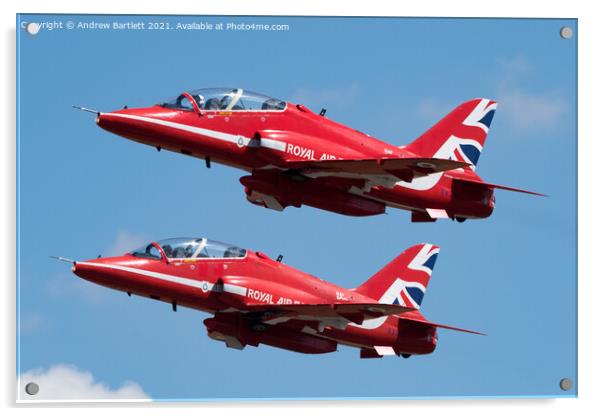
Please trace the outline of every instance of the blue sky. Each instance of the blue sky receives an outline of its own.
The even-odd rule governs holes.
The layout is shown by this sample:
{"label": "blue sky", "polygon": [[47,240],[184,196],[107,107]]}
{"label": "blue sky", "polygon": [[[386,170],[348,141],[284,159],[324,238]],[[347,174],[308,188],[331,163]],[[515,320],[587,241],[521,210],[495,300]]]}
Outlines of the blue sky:
{"label": "blue sky", "polygon": [[[67,363],[74,372],[87,371],[113,391],[130,379],[154,399],[305,397],[370,397],[530,395],[573,395],[557,388],[561,377],[576,379],[576,38],[563,40],[558,29],[566,24],[578,31],[574,20],[266,18],[192,17],[24,16],[22,21],[80,21],[245,22],[290,24],[289,32],[112,31],[44,30],[34,37],[19,30],[19,317],[20,323],[18,369],[22,374]],[[412,225],[407,211],[390,210],[387,216],[351,218],[306,207],[277,213],[248,204],[238,179],[243,173],[217,164],[206,170],[202,161],[129,142],[96,128],[92,115],[71,110],[73,103],[103,110],[148,105],[191,89],[213,86],[238,86],[304,104],[316,111],[325,106],[329,117],[396,145],[408,143],[458,104],[473,97],[493,98],[499,105],[477,171],[485,180],[547,193],[548,199],[498,191],[496,210],[489,220]],[[118,254],[151,240],[183,235],[209,237],[284,257],[286,263],[346,287],[356,287],[403,250],[418,242],[436,243],[442,248],[422,309],[430,320],[485,331],[485,337],[440,330],[438,348],[432,355],[402,359],[360,360],[357,349],[343,347],[336,353],[314,357],[262,346],[238,352],[208,338],[202,321],[209,315],[181,308],[174,314],[167,304],[128,296],[76,279],[65,264],[50,260],[50,254],[79,259]]]}

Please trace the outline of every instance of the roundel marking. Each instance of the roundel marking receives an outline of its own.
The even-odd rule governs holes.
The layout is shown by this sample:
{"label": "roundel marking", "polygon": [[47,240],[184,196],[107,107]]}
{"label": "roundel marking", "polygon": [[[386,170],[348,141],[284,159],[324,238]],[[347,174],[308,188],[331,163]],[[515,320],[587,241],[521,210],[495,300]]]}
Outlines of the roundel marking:
{"label": "roundel marking", "polygon": [[427,162],[419,162],[415,165],[421,168],[430,169],[434,169],[436,166],[437,165]]}

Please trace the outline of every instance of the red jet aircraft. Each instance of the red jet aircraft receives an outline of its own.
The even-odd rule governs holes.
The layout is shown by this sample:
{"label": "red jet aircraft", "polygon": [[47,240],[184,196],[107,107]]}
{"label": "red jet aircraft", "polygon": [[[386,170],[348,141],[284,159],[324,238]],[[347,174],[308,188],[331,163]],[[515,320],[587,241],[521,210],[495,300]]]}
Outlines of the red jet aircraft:
{"label": "red jet aircraft", "polygon": [[288,266],[261,253],[202,238],[179,238],[153,242],[122,256],[81,261],[58,258],[73,263],[72,270],[79,277],[110,288],[170,303],[175,311],[178,305],[212,313],[213,317],[204,320],[210,338],[224,342],[228,347],[242,349],[247,345],[256,346],[262,344],[302,353],[316,354],[336,351],[339,344],[360,348],[360,358],[378,358],[384,355],[401,355],[406,358],[415,354],[430,354],[437,345],[437,327],[474,333],[476,332],[434,323],[427,320],[419,311],[439,250],[433,244],[420,244],[409,248],[356,289],[345,289]]}
{"label": "red jet aircraft", "polygon": [[96,122],[101,128],[137,142],[204,159],[208,168],[213,161],[242,169],[251,174],[240,178],[248,200],[254,204],[280,211],[289,206],[299,207],[304,205],[352,216],[365,216],[383,214],[387,206],[410,210],[414,222],[435,221],[440,217],[460,220],[489,217],[494,207],[493,190],[497,188],[540,195],[532,192],[484,182],[474,170],[483,147],[497,103],[487,99],[474,99],[459,106],[429,130],[407,146],[394,146],[324,117],[325,109],[317,115],[301,104],[296,105],[242,89],[213,88],[186,92],[176,98],[148,108],[129,108],[107,113],[76,107],[97,114]]}

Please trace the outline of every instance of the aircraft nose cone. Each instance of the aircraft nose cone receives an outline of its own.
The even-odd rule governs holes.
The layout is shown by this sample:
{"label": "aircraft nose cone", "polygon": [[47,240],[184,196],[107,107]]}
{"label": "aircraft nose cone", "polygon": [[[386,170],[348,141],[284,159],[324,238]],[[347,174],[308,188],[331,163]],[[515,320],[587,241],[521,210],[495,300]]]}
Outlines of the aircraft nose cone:
{"label": "aircraft nose cone", "polygon": [[114,283],[119,280],[115,270],[110,269],[110,264],[106,263],[106,259],[94,259],[75,263],[72,267],[72,272],[77,276],[85,280],[95,283],[107,286],[110,286]]}
{"label": "aircraft nose cone", "polygon": [[75,262],[72,267],[72,272],[79,277],[88,280],[93,280],[92,278],[96,268],[92,265],[94,260],[88,260],[90,261]]}
{"label": "aircraft nose cone", "polygon": [[117,134],[123,133],[128,127],[131,124],[129,119],[125,117],[119,112],[111,112],[107,113],[99,113],[96,118],[96,124],[103,129]]}
{"label": "aircraft nose cone", "polygon": [[130,109],[123,109],[116,111],[104,113],[99,113],[96,119],[96,124],[101,128],[112,133],[131,140],[155,146],[161,145],[160,124],[157,120],[162,117],[162,113],[154,108],[132,108]]}
{"label": "aircraft nose cone", "polygon": [[131,140],[144,142],[145,138],[148,134],[148,127],[141,117],[130,113],[129,110],[120,110],[115,112],[101,113],[96,117],[96,124],[101,128],[112,133]]}
{"label": "aircraft nose cone", "polygon": [[131,258],[124,256],[119,256],[115,257],[102,257],[84,261],[75,262],[72,268],[72,272],[77,276],[85,280],[107,287],[119,290],[126,290],[133,283],[138,283],[138,277],[136,273],[132,273],[136,266],[131,265]]}

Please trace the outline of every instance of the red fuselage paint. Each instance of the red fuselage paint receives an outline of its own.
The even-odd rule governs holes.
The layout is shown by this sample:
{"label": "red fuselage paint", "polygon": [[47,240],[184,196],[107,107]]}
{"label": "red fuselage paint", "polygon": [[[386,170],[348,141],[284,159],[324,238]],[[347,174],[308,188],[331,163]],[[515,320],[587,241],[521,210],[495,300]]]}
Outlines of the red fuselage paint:
{"label": "red fuselage paint", "polygon": [[[270,305],[276,312],[281,305],[296,305],[374,303],[378,301],[349,289],[343,288],[271,259],[263,253],[247,250],[241,258],[219,258],[169,259],[163,254],[160,259],[141,258],[130,254],[114,257],[75,262],[72,270],[79,277],[106,287],[214,314],[205,321],[209,336],[217,340],[228,336],[238,338],[245,346],[263,344],[303,353],[325,353],[335,351],[338,344],[353,346],[368,351],[376,345],[392,347],[397,354],[427,354],[433,352],[437,343],[436,328],[422,323],[403,319],[403,317],[426,321],[419,311],[413,310],[400,315],[392,315],[366,320],[361,324],[354,324],[339,317],[319,322],[308,316],[270,316]],[[269,321],[270,325],[262,325],[267,319],[277,319],[281,321]]]}
{"label": "red fuselage paint", "polygon": [[158,148],[180,153],[241,169],[250,173],[241,179],[250,202],[267,207],[263,201],[257,203],[255,192],[276,197],[280,207],[307,205],[346,215],[361,216],[382,214],[387,206],[423,213],[427,208],[445,210],[450,218],[484,218],[490,216],[494,207],[493,190],[469,185],[453,185],[453,178],[465,178],[481,181],[470,168],[451,170],[430,175],[410,182],[399,181],[382,185],[377,177],[368,186],[364,176],[315,174],[288,170],[286,164],[315,160],[400,158],[415,158],[420,156],[372,137],[312,112],[304,106],[287,103],[284,109],[263,111],[238,111],[200,110],[195,102],[190,110],[168,108],[158,105],[146,108],[133,108],[98,114],[97,123],[101,128],[134,141]]}

